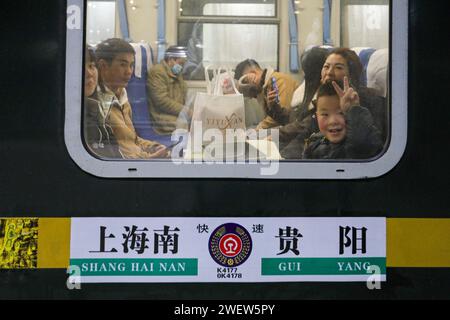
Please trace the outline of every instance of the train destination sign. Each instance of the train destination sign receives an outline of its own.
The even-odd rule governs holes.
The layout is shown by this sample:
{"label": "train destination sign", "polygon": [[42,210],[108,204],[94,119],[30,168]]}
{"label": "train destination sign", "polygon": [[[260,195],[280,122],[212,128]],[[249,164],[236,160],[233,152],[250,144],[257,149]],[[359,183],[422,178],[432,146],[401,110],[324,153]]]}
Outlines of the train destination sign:
{"label": "train destination sign", "polygon": [[386,218],[182,218],[72,218],[71,231],[70,268],[73,276],[78,276],[81,282],[91,283],[114,282],[218,282],[222,283],[251,282],[351,281],[367,281],[370,276],[377,275],[380,281],[386,281]]}

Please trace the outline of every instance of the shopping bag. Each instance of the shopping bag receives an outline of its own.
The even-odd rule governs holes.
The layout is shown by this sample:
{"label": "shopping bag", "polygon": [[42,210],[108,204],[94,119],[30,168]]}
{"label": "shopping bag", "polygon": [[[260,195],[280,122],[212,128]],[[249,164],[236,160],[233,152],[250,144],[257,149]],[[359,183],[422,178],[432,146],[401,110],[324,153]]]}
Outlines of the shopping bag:
{"label": "shopping bag", "polygon": [[207,93],[214,95],[221,95],[234,94],[239,93],[237,89],[236,84],[234,78],[234,73],[229,68],[223,67],[216,68],[212,68],[212,66],[205,66],[205,78],[207,86]]}
{"label": "shopping bag", "polygon": [[210,129],[218,129],[223,135],[225,142],[226,130],[231,129],[246,129],[245,122],[245,107],[243,95],[239,93],[234,82],[231,71],[221,68],[217,69],[212,80],[210,77],[208,71],[209,68],[205,68],[205,76],[207,83],[207,93],[198,92],[195,97],[193,115],[191,125],[191,136],[199,126],[194,127],[195,122],[201,122],[201,129],[203,134]]}

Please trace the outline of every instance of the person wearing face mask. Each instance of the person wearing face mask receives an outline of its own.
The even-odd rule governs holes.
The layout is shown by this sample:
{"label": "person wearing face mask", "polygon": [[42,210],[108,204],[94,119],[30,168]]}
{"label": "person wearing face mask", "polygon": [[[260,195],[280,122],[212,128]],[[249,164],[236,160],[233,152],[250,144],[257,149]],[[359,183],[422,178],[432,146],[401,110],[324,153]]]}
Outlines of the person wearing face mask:
{"label": "person wearing face mask", "polygon": [[149,73],[147,83],[149,111],[154,131],[161,135],[170,135],[176,128],[176,122],[181,111],[185,104],[187,90],[187,86],[182,75],[183,67],[187,59],[187,50],[185,47],[171,46],[167,50],[163,61],[152,68]]}

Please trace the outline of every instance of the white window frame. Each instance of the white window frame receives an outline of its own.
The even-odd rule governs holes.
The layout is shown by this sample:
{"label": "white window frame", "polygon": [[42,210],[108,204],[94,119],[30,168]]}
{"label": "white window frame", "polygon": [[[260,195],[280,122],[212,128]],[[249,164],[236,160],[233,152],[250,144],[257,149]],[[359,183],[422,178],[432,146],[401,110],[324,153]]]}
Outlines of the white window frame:
{"label": "white window frame", "polygon": [[65,142],[70,156],[81,169],[95,176],[107,178],[198,178],[273,179],[362,179],[379,177],[391,171],[401,159],[406,148],[408,119],[407,109],[408,105],[408,0],[398,0],[392,1],[391,42],[391,85],[390,89],[391,103],[391,133],[389,147],[380,157],[372,161],[358,161],[308,162],[304,161],[292,162],[280,162],[278,172],[274,175],[262,175],[262,169],[267,168],[267,164],[238,163],[234,164],[203,164],[195,163],[178,165],[168,160],[113,160],[105,161],[96,158],[88,152],[83,144],[81,124],[83,100],[82,95],[82,89],[84,74],[83,56],[84,52],[84,0],[68,0],[68,7],[75,6],[80,9],[81,28],[68,28],[67,32],[66,65],[66,93],[65,116]]}

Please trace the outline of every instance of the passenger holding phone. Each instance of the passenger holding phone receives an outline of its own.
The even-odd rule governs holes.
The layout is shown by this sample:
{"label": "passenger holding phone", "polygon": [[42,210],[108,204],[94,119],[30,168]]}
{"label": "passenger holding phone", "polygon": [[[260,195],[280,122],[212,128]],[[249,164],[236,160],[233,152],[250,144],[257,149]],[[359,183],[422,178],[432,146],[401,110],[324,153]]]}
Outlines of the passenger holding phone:
{"label": "passenger holding phone", "polygon": [[290,110],[281,106],[281,102],[280,98],[279,89],[277,83],[277,79],[274,77],[272,77],[270,87],[268,87],[267,92],[266,99],[268,107],[266,111],[267,114],[274,119],[278,119],[279,124],[285,124],[289,122]]}
{"label": "passenger holding phone", "polygon": [[[248,59],[236,65],[235,74],[235,79],[239,81],[239,91],[248,97],[256,98],[263,107],[267,116],[258,124],[257,129],[267,129],[279,126],[287,123],[291,107],[291,102],[294,91],[298,88],[299,83],[288,75],[279,72],[275,72],[272,68],[262,69],[258,63],[252,59]],[[274,91],[278,91],[279,104],[274,103],[277,95]],[[274,86],[278,87],[275,90]]]}

